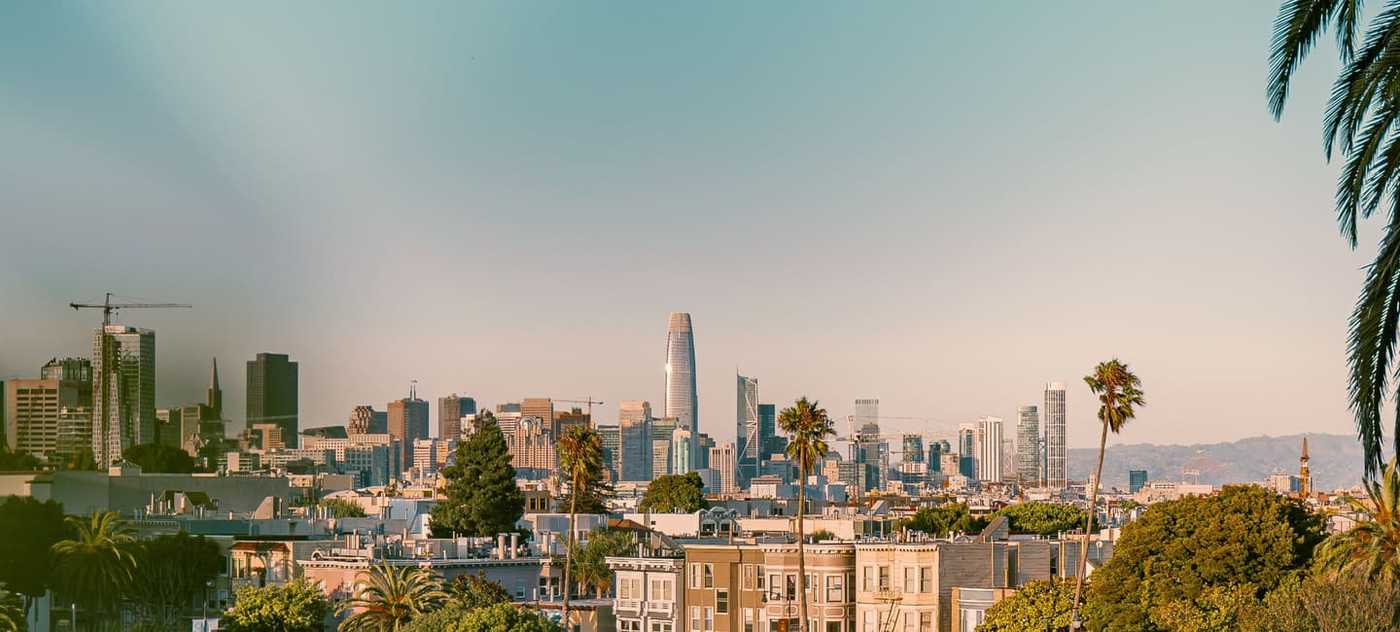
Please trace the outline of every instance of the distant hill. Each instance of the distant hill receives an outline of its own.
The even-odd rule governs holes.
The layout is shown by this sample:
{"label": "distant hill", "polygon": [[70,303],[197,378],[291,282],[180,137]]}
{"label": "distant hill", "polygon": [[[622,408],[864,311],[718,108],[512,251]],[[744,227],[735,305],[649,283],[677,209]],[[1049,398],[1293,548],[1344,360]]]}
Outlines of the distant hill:
{"label": "distant hill", "polygon": [[[1271,474],[1280,472],[1297,473],[1303,434],[1277,437],[1259,436],[1226,443],[1184,445],[1164,445],[1142,444],[1110,445],[1105,454],[1104,483],[1126,489],[1128,470],[1146,469],[1150,480],[1183,481],[1181,471],[1186,468],[1199,470],[1201,483],[1220,484],[1261,481]],[[1348,489],[1361,481],[1362,448],[1354,436],[1327,434],[1307,434],[1314,488],[1319,490]],[[1074,480],[1087,480],[1096,463],[1097,449],[1069,449],[1069,477]]]}

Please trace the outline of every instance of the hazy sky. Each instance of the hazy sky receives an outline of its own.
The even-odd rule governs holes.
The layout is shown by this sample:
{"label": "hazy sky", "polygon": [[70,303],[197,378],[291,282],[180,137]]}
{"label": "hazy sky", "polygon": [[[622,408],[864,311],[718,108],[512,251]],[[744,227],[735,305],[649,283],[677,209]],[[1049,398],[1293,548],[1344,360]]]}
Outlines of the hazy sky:
{"label": "hazy sky", "polygon": [[159,405],[202,399],[210,356],[222,361],[228,411],[242,426],[245,361],[260,351],[288,352],[300,363],[302,426],[342,424],[352,406],[403,397],[412,378],[429,399],[456,390],[490,404],[532,396],[605,399],[599,416],[614,421],[617,399],[662,400],[666,314],[689,310],[695,321],[702,431],[733,438],[736,368],[760,379],[762,401],[784,403],[806,392],[843,417],[856,397],[879,396],[885,415],[934,417],[950,424],[988,414],[1014,419],[1017,404],[1038,402],[1044,381],[1068,381],[1071,445],[1097,441],[1091,398],[1079,379],[1098,361],[1119,355],[1143,376],[1150,405],[1121,438],[1126,442],[1210,442],[1263,433],[1350,432],[1343,358],[1346,320],[1374,241],[1351,253],[1336,232],[1331,196],[1336,170],[1321,158],[1319,118],[1336,62],[1327,48],[1308,62],[1284,122],[1271,121],[1263,97],[1274,2],[1063,3],[635,2],[192,3],[0,2],[0,375],[32,376],[49,356],[86,353],[98,314],[65,307],[103,292],[196,304],[195,310],[128,313],[126,323],[157,329]]}

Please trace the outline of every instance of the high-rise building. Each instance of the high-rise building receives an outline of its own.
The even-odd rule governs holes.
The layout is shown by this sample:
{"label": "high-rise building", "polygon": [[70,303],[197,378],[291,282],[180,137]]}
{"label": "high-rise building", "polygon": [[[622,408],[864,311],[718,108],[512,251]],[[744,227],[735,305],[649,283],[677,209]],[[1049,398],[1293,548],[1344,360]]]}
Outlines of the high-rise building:
{"label": "high-rise building", "polygon": [[1018,408],[1018,422],[1016,432],[1016,472],[1021,484],[1027,486],[1040,486],[1042,475],[1041,471],[1039,410],[1036,405],[1025,405]]}
{"label": "high-rise building", "polygon": [[473,397],[453,395],[438,398],[438,408],[439,436],[445,440],[459,439],[461,435],[461,418],[476,415],[476,403]]}
{"label": "high-rise building", "polygon": [[54,463],[72,454],[75,446],[64,444],[62,427],[65,423],[65,418],[89,413],[81,403],[82,382],[57,379],[12,379],[4,383],[3,407],[0,411],[5,421],[3,431],[12,451],[31,455]]}
{"label": "high-rise building", "polygon": [[698,434],[703,431],[699,426],[696,378],[696,361],[692,321],[689,313],[673,312],[669,318],[667,333],[666,382],[666,398],[662,416],[676,418],[676,426],[685,427]]}
{"label": "high-rise building", "polygon": [[1129,492],[1135,494],[1144,487],[1148,479],[1148,472],[1145,470],[1129,470]]}
{"label": "high-rise building", "polygon": [[259,353],[254,360],[247,361],[246,428],[251,430],[254,424],[275,423],[283,428],[282,436],[288,448],[298,448],[299,435],[298,412],[299,407],[298,392],[298,364],[290,360],[287,354]]}
{"label": "high-rise building", "polygon": [[217,359],[213,358],[211,364],[211,368],[210,383],[206,393],[207,400],[206,404],[210,409],[213,416],[222,420],[223,411],[222,406],[222,391],[220,386]]}
{"label": "high-rise building", "polygon": [[[676,461],[678,457],[674,452],[674,431],[680,426],[677,419],[673,417],[664,417],[651,420],[651,434],[653,443],[652,454],[652,479],[673,473],[678,469]],[[688,472],[691,468],[692,462],[687,455],[683,455],[686,461],[678,466]]]}
{"label": "high-rise building", "polygon": [[619,402],[619,441],[621,446],[618,460],[619,478],[624,481],[652,481],[652,448],[651,409],[648,401],[633,400]]}
{"label": "high-rise building", "polygon": [[712,490],[724,497],[732,497],[737,493],[739,486],[736,479],[737,455],[734,443],[727,442],[709,450],[709,461],[710,469],[715,473],[716,489]]}
{"label": "high-rise building", "polygon": [[991,482],[1001,482],[1003,478],[1003,461],[1002,457],[1003,431],[1004,420],[998,417],[984,416],[978,419],[976,432],[977,438],[976,452],[978,464],[978,476],[979,480]]}
{"label": "high-rise building", "polygon": [[927,445],[927,460],[930,472],[942,472],[942,455],[952,453],[951,444],[945,440],[930,440]]}
{"label": "high-rise building", "polygon": [[388,424],[387,411],[375,411],[370,405],[358,405],[352,410],[346,427],[349,434],[388,434]]}
{"label": "high-rise building", "polygon": [[558,430],[558,436],[563,437],[571,427],[578,426],[587,428],[592,426],[591,413],[585,413],[582,408],[574,407],[566,411],[555,411],[555,425]]}
{"label": "high-rise building", "polygon": [[600,437],[602,445],[602,456],[605,469],[611,473],[612,480],[620,480],[620,473],[618,466],[621,453],[621,440],[620,425],[597,425],[596,430]]}
{"label": "high-rise building", "polygon": [[1067,484],[1066,420],[1065,388],[1063,383],[1054,382],[1046,385],[1044,396],[1044,428],[1046,448],[1045,478],[1049,487],[1062,490]]}
{"label": "high-rise building", "polygon": [[388,403],[388,434],[397,439],[400,449],[400,462],[408,469],[412,467],[412,452],[414,440],[429,437],[429,402],[416,397],[416,386],[411,386],[409,397]]}
{"label": "high-rise building", "polygon": [[556,416],[552,400],[548,398],[524,398],[520,405],[520,412],[522,417],[535,417],[541,420],[555,436],[558,436],[558,428],[556,424]]}
{"label": "high-rise building", "polygon": [[904,434],[902,437],[902,447],[903,449],[901,461],[907,463],[922,463],[925,459],[923,437],[917,434]]}
{"label": "high-rise building", "polygon": [[786,448],[786,441],[780,442],[776,432],[776,406],[772,404],[759,404],[757,411],[759,430],[761,441],[760,463],[770,460],[771,455],[784,452]]}
{"label": "high-rise building", "polygon": [[78,406],[91,406],[93,377],[91,360],[87,358],[70,358],[61,359],[53,358],[41,367],[41,379],[48,380],[57,380],[73,383],[78,390]]}
{"label": "high-rise building", "polygon": [[93,428],[92,445],[95,461],[103,467],[121,458],[122,452],[133,445],[155,442],[155,331],[111,323],[96,330],[93,337],[92,373],[94,387],[92,422]]}
{"label": "high-rise building", "polygon": [[680,457],[678,455],[697,454],[697,437],[692,431],[685,428],[677,427],[672,432],[671,448],[669,453],[672,457],[672,468],[670,474],[682,475],[699,468],[694,463]]}
{"label": "high-rise building", "polygon": [[286,449],[285,436],[281,425],[273,423],[261,423],[259,424],[254,424],[252,430],[260,446],[262,450]]}
{"label": "high-rise building", "polygon": [[705,470],[711,468],[710,455],[710,450],[716,447],[716,442],[711,436],[706,433],[700,433],[696,438],[694,454],[696,460],[692,462],[691,466],[693,470]]}
{"label": "high-rise building", "polygon": [[736,374],[737,392],[736,430],[737,472],[740,487],[747,486],[749,480],[758,475],[759,464],[764,457],[764,440],[759,421],[758,382],[756,378]]}

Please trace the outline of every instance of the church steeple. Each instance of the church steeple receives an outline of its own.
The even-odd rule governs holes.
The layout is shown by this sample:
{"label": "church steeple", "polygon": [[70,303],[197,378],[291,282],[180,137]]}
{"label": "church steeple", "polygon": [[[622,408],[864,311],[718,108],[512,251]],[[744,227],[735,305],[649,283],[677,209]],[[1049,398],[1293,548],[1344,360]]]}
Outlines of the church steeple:
{"label": "church steeple", "polygon": [[1311,484],[1311,479],[1309,463],[1310,460],[1306,435],[1302,440],[1302,450],[1300,458],[1299,481],[1299,496],[1305,499],[1311,496],[1312,491]]}
{"label": "church steeple", "polygon": [[212,410],[216,419],[222,419],[222,394],[219,381],[217,362],[217,357],[212,360],[210,384],[207,393],[207,404]]}

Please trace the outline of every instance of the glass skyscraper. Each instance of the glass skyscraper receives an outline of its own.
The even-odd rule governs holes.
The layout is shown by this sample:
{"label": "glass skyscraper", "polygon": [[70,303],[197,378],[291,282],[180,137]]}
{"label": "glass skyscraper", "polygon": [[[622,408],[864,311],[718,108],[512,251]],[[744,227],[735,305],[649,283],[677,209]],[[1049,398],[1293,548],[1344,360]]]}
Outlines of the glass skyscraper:
{"label": "glass skyscraper", "polygon": [[[280,426],[284,445],[289,448],[299,447],[298,423],[298,363],[291,361],[286,354],[260,353],[247,363],[246,420],[245,427],[250,431],[255,424],[271,423]],[[411,451],[411,444],[403,448]],[[412,460],[405,456],[405,461]]]}
{"label": "glass skyscraper", "polygon": [[[692,321],[689,313],[674,312],[669,315],[667,334],[667,352],[665,369],[666,379],[665,405],[662,416],[676,419],[676,426],[690,429],[697,437],[702,431],[698,425],[698,403],[696,381],[696,365]],[[683,455],[687,462],[694,463],[696,459],[691,455]]]}
{"label": "glass skyscraper", "polygon": [[1027,486],[1038,486],[1041,482],[1041,463],[1039,411],[1036,405],[1026,405],[1018,408],[1018,422],[1016,436],[1016,472],[1021,484]]}
{"label": "glass skyscraper", "polygon": [[101,469],[119,459],[126,448],[156,441],[155,392],[155,332],[112,323],[98,329],[93,336],[92,374],[93,378],[92,447],[96,462]]}
{"label": "glass skyscraper", "polygon": [[1044,411],[1046,454],[1045,475],[1049,488],[1062,489],[1067,485],[1065,388],[1063,383],[1055,382],[1046,385]]}
{"label": "glass skyscraper", "polygon": [[751,479],[756,476],[765,447],[759,422],[758,403],[758,379],[736,374],[736,400],[737,404],[736,419],[736,439],[737,473],[739,486],[746,486]]}

